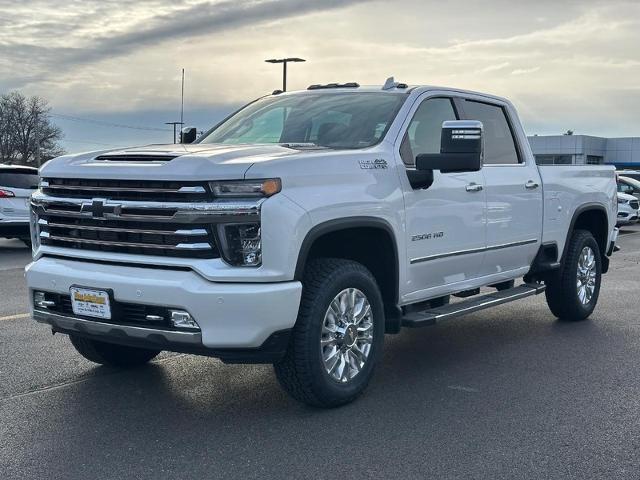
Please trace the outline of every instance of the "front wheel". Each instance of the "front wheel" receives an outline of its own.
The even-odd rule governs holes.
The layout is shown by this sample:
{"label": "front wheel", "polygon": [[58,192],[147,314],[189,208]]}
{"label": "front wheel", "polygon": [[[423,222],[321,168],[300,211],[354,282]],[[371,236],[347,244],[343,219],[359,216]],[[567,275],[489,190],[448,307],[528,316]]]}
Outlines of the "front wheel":
{"label": "front wheel", "polygon": [[601,282],[601,274],[602,270],[600,249],[594,237],[589,231],[581,230],[576,230],[571,237],[566,252],[560,271],[547,282],[546,297],[548,305],[553,314],[560,319],[574,321],[584,320],[593,312],[598,300]]}
{"label": "front wheel", "polygon": [[382,350],[384,333],[384,309],[381,295],[374,277],[363,265],[349,260],[331,259],[318,259],[311,262],[305,272],[300,310],[287,353],[283,359],[274,365],[276,375],[283,388],[294,398],[309,405],[326,408],[335,407],[352,401],[363,392],[369,382]]}
{"label": "front wheel", "polygon": [[98,364],[121,368],[130,368],[142,365],[148,362],[157,356],[161,350],[155,350],[125,346],[121,345],[98,341],[75,335],[70,335],[70,340],[75,349],[86,359]]}

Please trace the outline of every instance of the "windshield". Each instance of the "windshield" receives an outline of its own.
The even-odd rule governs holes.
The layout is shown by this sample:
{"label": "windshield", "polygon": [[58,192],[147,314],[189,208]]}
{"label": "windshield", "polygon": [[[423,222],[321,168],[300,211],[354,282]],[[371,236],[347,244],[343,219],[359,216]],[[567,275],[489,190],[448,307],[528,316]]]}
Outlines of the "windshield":
{"label": "windshield", "polygon": [[198,143],[247,144],[276,143],[303,144],[311,144],[324,147],[351,149],[369,147],[381,141],[400,107],[407,97],[403,94],[385,93],[326,93],[322,93],[267,97],[250,104],[215,128],[201,139]]}

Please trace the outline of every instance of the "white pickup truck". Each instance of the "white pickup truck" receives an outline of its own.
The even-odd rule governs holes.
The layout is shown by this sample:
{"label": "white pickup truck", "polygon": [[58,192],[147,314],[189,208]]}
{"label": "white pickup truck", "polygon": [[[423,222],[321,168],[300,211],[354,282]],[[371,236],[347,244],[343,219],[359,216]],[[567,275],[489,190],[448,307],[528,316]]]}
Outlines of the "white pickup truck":
{"label": "white pickup truck", "polygon": [[310,86],[306,91],[271,94],[247,105],[195,140],[195,129],[184,129],[181,143],[62,156],[42,167],[40,188],[32,197],[32,241],[35,260],[25,269],[34,319],[69,337],[80,354],[94,362],[125,367],[143,364],[165,350],[213,356],[231,363],[273,363],[278,380],[294,398],[312,405],[330,407],[350,402],[364,390],[382,353],[384,334],[398,333],[402,327],[420,327],[543,292],[555,317],[581,321],[593,312],[616,239],[616,183],[612,166],[537,166],[513,105],[503,98],[454,89],[400,84],[389,79],[383,87],[362,87],[354,83]]}

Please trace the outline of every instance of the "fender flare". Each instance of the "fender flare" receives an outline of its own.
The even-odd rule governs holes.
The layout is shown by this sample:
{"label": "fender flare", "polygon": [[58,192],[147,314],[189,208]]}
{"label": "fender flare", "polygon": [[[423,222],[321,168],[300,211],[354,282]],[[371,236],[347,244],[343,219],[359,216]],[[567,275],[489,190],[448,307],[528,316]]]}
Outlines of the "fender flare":
{"label": "fender flare", "polygon": [[[564,260],[569,243],[570,238],[574,230],[576,221],[580,215],[588,211],[598,211],[603,213],[607,221],[606,223],[607,233],[607,239],[605,239],[605,243],[608,238],[609,216],[606,208],[601,203],[589,203],[582,205],[574,211],[567,233],[561,256],[558,260],[561,262]],[[607,244],[601,246],[603,253],[607,250]]]}
{"label": "fender flare", "polygon": [[302,281],[304,270],[310,250],[317,239],[326,234],[354,228],[373,228],[385,231],[391,239],[393,247],[392,252],[395,269],[394,290],[395,301],[398,302],[399,280],[399,258],[397,241],[393,228],[389,222],[378,217],[359,216],[355,217],[346,217],[329,220],[316,225],[309,230],[303,240],[299,251],[295,269],[294,280]]}

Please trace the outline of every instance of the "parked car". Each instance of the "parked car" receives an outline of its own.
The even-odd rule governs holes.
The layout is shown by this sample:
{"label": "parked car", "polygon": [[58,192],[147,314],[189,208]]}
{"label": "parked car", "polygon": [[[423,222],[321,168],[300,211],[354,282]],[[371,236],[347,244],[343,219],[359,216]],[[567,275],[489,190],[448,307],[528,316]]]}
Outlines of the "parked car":
{"label": "parked car", "polygon": [[627,225],[636,222],[638,219],[639,201],[635,196],[618,192],[617,197],[618,209],[616,226]]}
{"label": "parked car", "polygon": [[623,176],[634,179],[635,180],[640,181],[640,170],[619,170],[621,171],[617,171],[618,175]]}
{"label": "parked car", "polygon": [[622,176],[618,176],[617,180],[618,188],[618,192],[624,193],[635,196],[640,201],[640,181],[634,179],[630,177]]}
{"label": "parked car", "polygon": [[0,237],[7,238],[17,238],[30,246],[29,221],[29,197],[38,186],[38,169],[29,167],[0,165]]}
{"label": "parked car", "polygon": [[[552,314],[567,320],[585,320],[593,311],[617,236],[615,172],[612,166],[537,166],[514,106],[508,100],[489,95],[439,87],[410,87],[389,79],[383,87],[360,87],[357,83],[314,85],[301,92],[276,92],[247,105],[194,142],[195,129],[183,129],[182,145],[162,145],[62,156],[44,165],[40,189],[32,196],[34,261],[25,269],[33,318],[68,336],[79,353],[93,362],[126,367],[144,364],[164,349],[213,356],[232,363],[273,363],[278,381],[294,398],[315,406],[332,407],[352,401],[365,389],[381,356],[384,334],[427,325],[544,292]],[[480,294],[480,287],[491,287],[493,292]],[[451,294],[465,299],[448,303]]]}

